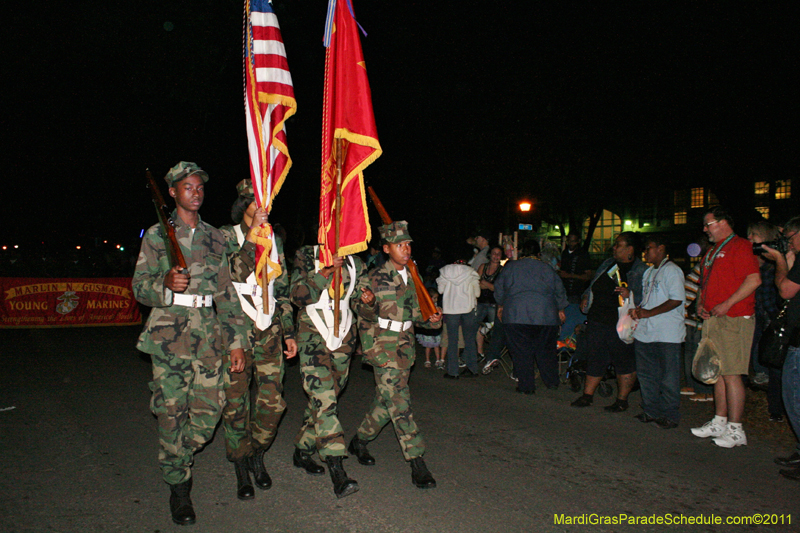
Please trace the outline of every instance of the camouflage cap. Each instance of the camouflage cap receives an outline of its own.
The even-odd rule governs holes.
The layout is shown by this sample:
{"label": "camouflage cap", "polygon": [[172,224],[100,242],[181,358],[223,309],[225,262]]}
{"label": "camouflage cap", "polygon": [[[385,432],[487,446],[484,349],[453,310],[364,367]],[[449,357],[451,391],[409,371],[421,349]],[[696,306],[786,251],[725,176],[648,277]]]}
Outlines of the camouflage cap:
{"label": "camouflage cap", "polygon": [[199,175],[203,180],[205,184],[209,179],[209,175],[194,162],[189,162],[181,161],[169,170],[164,179],[167,183],[169,187],[173,187],[174,184],[194,174]]}
{"label": "camouflage cap", "polygon": [[383,244],[391,243],[412,242],[413,240],[408,231],[408,225],[407,221],[396,221],[390,224],[380,226],[379,230]]}
{"label": "camouflage cap", "polygon": [[238,183],[236,187],[238,194],[237,199],[232,206],[231,211],[231,217],[233,222],[237,224],[241,222],[244,214],[249,206],[255,199],[255,197],[251,179],[243,179]]}

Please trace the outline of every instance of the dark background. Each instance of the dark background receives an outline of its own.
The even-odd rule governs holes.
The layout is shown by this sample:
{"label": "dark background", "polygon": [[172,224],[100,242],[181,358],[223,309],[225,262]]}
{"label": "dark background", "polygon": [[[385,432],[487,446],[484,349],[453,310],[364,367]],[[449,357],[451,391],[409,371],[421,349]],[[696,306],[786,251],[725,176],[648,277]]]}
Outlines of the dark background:
{"label": "dark background", "polygon": [[[748,184],[758,177],[781,179],[797,175],[796,83],[797,17],[791,3],[559,2],[492,3],[355,0],[356,17],[369,34],[362,40],[383,156],[365,171],[393,218],[410,220],[412,234],[423,249],[462,241],[474,229],[503,230],[511,207],[523,195],[555,203],[611,190],[618,199],[637,189]],[[216,226],[227,223],[235,183],[249,175],[242,100],[242,2],[225,0],[143,1],[128,3],[95,2],[30,4],[11,8],[5,19],[3,132],[5,183],[1,213],[2,244],[69,246],[106,239],[137,245],[139,232],[156,221],[143,178],[147,167],[159,178],[179,160],[195,161],[211,175],[202,217]],[[296,92],[299,112],[288,121],[289,148],[294,164],[270,217],[296,235],[299,227],[317,222],[324,52],[322,38],[326,6],[325,0],[275,0]]]}

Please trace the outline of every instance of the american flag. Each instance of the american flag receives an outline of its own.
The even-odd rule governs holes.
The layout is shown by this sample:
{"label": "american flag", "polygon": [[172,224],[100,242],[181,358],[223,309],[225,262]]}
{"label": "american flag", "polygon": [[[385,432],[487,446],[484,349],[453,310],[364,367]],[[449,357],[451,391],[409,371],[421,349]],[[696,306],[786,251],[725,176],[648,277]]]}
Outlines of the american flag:
{"label": "american flag", "polygon": [[[245,0],[243,49],[244,63],[246,121],[251,173],[257,205],[271,211],[273,199],[279,191],[292,164],[287,147],[285,121],[295,113],[297,106],[283,42],[277,18],[270,3],[266,0]],[[271,253],[271,228],[257,233],[258,262],[257,273],[261,271]],[[269,264],[269,277],[273,278],[280,274],[280,266]]]}

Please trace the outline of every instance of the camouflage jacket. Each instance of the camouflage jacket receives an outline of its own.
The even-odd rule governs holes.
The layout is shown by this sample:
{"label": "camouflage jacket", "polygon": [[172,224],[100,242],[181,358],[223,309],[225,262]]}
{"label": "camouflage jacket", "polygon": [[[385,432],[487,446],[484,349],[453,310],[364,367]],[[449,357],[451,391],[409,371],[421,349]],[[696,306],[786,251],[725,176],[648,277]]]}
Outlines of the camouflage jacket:
{"label": "camouflage jacket", "polygon": [[[315,261],[314,246],[304,246],[297,251],[295,256],[294,267],[291,278],[290,296],[292,303],[299,307],[298,320],[316,329],[306,311],[306,307],[319,301],[323,291],[329,289],[332,283],[333,275],[328,279],[315,270]],[[351,308],[358,316],[360,307],[366,307],[360,300],[363,288],[368,287],[368,281],[366,269],[362,260],[358,256],[352,255],[356,271],[356,285],[351,296],[350,303]],[[345,296],[350,282],[350,275],[346,261],[341,270],[343,287],[342,298]]]}
{"label": "camouflage jacket", "polygon": [[359,311],[359,333],[366,361],[374,366],[383,366],[396,369],[408,369],[414,364],[415,356],[414,326],[407,330],[398,332],[381,328],[378,323],[378,318],[400,321],[411,321],[416,325],[432,329],[441,329],[441,322],[433,323],[427,322],[422,319],[413,279],[409,275],[407,285],[390,260],[383,265],[371,271],[369,275],[370,288],[377,298],[373,306],[363,305]]}
{"label": "camouflage jacket", "polygon": [[173,212],[172,217],[176,222],[176,236],[186,261],[191,279],[185,294],[200,295],[213,295],[214,307],[196,308],[172,305],[173,293],[164,286],[164,280],[170,268],[168,257],[159,224],[153,226],[145,233],[132,282],[133,291],[137,301],[153,308],[138,341],[137,347],[143,352],[165,356],[172,354],[192,354],[197,341],[196,335],[203,335],[221,351],[223,347],[228,351],[239,348],[248,348],[247,331],[237,294],[231,282],[226,254],[227,245],[224,237],[219,230],[200,220],[194,232]]}
{"label": "camouflage jacket", "polygon": [[[274,280],[273,289],[273,295],[275,299],[275,311],[272,318],[272,325],[280,324],[285,339],[294,339],[293,309],[289,300],[289,277],[284,256],[282,240],[276,235],[274,241],[277,248],[279,262],[283,272]],[[227,252],[232,282],[245,283],[249,275],[254,272],[256,265],[256,244],[246,240],[240,247],[234,226],[227,225],[220,228],[228,244]],[[268,330],[262,331],[255,327],[253,321],[247,314],[243,313],[244,319],[249,328],[249,340],[252,345],[266,338]],[[243,223],[239,226],[245,237],[250,229]]]}

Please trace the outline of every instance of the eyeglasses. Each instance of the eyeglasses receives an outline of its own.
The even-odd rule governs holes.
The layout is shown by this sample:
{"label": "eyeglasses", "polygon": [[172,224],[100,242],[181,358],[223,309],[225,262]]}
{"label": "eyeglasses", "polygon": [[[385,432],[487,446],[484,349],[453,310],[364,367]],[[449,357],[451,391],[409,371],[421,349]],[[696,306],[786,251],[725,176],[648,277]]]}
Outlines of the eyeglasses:
{"label": "eyeglasses", "polygon": [[707,228],[719,222],[718,220],[714,220],[707,223],[704,223],[703,226]]}
{"label": "eyeglasses", "polygon": [[799,231],[789,235],[784,235],[784,237],[787,241],[790,240],[796,236],[800,231]]}

